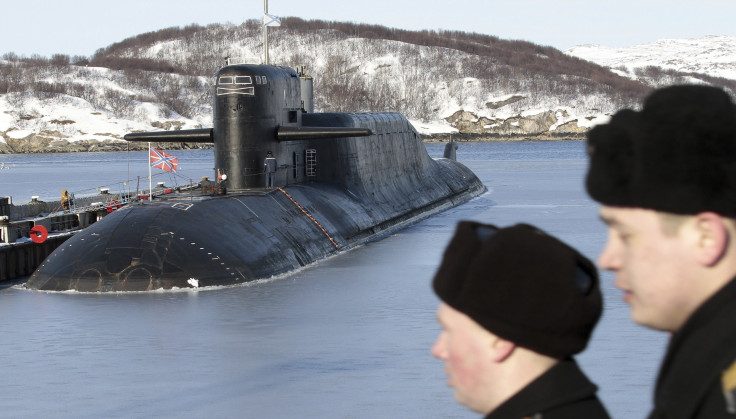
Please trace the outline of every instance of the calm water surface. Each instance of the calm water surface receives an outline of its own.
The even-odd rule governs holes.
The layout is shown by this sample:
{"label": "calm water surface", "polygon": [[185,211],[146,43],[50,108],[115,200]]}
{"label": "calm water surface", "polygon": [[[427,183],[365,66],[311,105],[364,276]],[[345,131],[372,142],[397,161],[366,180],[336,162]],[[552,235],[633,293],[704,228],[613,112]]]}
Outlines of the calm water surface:
{"label": "calm water surface", "polygon": [[[587,163],[582,142],[461,143],[457,158],[475,171],[488,187],[488,192],[466,204],[430,218],[397,233],[288,275],[238,286],[186,291],[95,295],[37,292],[11,287],[0,291],[0,417],[92,417],[395,418],[479,418],[454,402],[440,363],[429,352],[439,330],[434,317],[438,302],[429,284],[457,221],[470,219],[504,226],[525,221],[545,229],[595,259],[604,244],[605,231],[597,216],[597,205],[585,195],[582,182]],[[602,281],[606,309],[588,349],[577,359],[600,388],[600,395],[615,418],[642,418],[649,410],[654,379],[667,337],[634,325],[610,274],[604,273]],[[128,153],[83,153],[44,155],[0,155],[0,196],[13,195],[16,203],[29,201],[31,194],[56,200],[62,188],[79,193],[147,174],[146,154],[137,152],[128,177]],[[185,177],[197,179],[212,172],[212,150],[175,152]],[[427,144],[430,155],[441,156],[443,144]],[[162,178],[168,184],[183,180]]]}

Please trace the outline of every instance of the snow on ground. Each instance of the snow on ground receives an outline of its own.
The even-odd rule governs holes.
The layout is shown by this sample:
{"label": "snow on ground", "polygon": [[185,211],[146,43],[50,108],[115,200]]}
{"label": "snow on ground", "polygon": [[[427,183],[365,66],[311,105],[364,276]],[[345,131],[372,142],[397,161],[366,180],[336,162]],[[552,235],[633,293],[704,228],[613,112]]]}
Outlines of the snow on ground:
{"label": "snow on ground", "polygon": [[[616,108],[599,96],[551,97],[532,91],[489,91],[477,78],[463,77],[459,69],[457,78],[420,77],[413,91],[408,91],[406,80],[424,70],[413,68],[410,58],[424,62],[461,62],[465,54],[457,51],[403,44],[393,41],[380,41],[355,38],[347,41],[355,53],[345,71],[358,71],[368,77],[370,84],[386,84],[398,97],[421,104],[434,115],[423,122],[414,118],[410,121],[420,133],[426,135],[459,132],[444,120],[460,111],[471,113],[478,120],[483,117],[499,123],[510,118],[529,117],[552,111],[557,120],[549,129],[553,131],[565,124],[575,121],[579,127],[588,128],[607,121]],[[38,79],[48,82],[79,85],[94,89],[98,98],[97,102],[65,95],[40,100],[29,93],[0,94],[0,143],[10,139],[22,139],[34,134],[41,134],[73,142],[83,140],[121,140],[127,132],[161,130],[162,126],[188,129],[212,126],[211,107],[203,107],[194,119],[184,118],[159,103],[135,103],[134,109],[124,114],[112,112],[104,101],[100,101],[108,90],[122,91],[126,95],[146,95],[150,92],[134,92],[119,83],[124,80],[122,73],[103,68],[75,67],[68,71],[51,71]],[[587,45],[570,48],[565,53],[603,65],[622,75],[635,78],[634,69],[654,66],[736,79],[736,37],[711,36],[695,39],[667,39],[626,48]],[[337,41],[317,42],[318,37],[300,37],[297,52],[311,47],[314,56],[313,69],[324,70],[324,59],[342,45]],[[174,40],[153,46],[148,55],[181,53],[182,48]],[[233,46],[233,55],[254,55],[257,46],[248,38]],[[274,51],[274,59],[293,57],[294,50]],[[417,89],[431,91],[434,95],[416,96]],[[422,102],[422,97],[432,97],[431,102]],[[387,50],[386,43],[396,44]],[[693,77],[692,83],[703,83]]]}
{"label": "snow on ground", "polygon": [[563,52],[569,55],[584,59],[614,69],[625,68],[630,73],[636,68],[644,68],[648,66],[656,66],[688,73],[693,72],[731,79],[736,79],[736,37],[724,36],[708,36],[694,39],[663,39],[655,42],[622,48],[617,48],[598,45],[583,45],[570,48]]}
{"label": "snow on ground", "polygon": [[12,139],[22,139],[34,134],[40,134],[73,142],[88,140],[121,140],[125,134],[136,131],[161,130],[152,126],[152,122],[161,121],[174,121],[180,123],[180,129],[201,128],[204,122],[207,126],[211,126],[211,116],[206,122],[189,119],[177,115],[162,119],[160,104],[143,103],[136,105],[135,118],[131,119],[119,118],[104,109],[99,109],[82,99],[65,95],[53,98],[41,100],[34,97],[26,97],[22,109],[14,110],[7,101],[0,100],[0,142],[6,142],[3,136]]}
{"label": "snow on ground", "polygon": [[410,122],[418,132],[422,135],[447,134],[457,133],[459,131],[455,128],[454,128],[444,121],[430,122],[424,122],[417,120],[410,120]]}

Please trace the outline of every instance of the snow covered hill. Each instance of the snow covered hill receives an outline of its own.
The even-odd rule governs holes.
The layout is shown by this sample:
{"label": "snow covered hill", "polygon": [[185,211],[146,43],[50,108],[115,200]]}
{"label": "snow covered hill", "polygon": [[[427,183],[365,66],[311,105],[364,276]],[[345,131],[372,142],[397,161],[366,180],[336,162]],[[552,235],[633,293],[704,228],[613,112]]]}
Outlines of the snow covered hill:
{"label": "snow covered hill", "polygon": [[664,39],[649,43],[623,48],[617,48],[598,45],[583,45],[570,48],[564,52],[569,55],[584,59],[615,70],[626,76],[636,78],[638,73],[645,73],[646,67],[656,67],[672,70],[683,73],[697,73],[725,79],[736,80],[736,37],[722,36],[707,36],[702,38],[690,39]]}
{"label": "snow covered hill", "polygon": [[[295,67],[304,65],[315,81],[315,107],[318,112],[397,111],[406,115],[423,135],[446,133],[483,138],[582,138],[583,133],[622,107],[635,106],[651,87],[662,83],[711,81],[679,73],[653,77],[649,65],[668,65],[683,71],[700,62],[713,72],[733,71],[733,38],[720,37],[653,43],[636,55],[602,47],[578,47],[564,54],[558,50],[519,41],[506,41],[490,36],[452,32],[410,32],[390,28],[286,18],[282,27],[272,32],[270,54],[273,63]],[[217,25],[170,28],[133,37],[99,50],[93,57],[19,57],[6,53],[0,60],[0,153],[74,151],[124,149],[123,135],[129,132],[212,127],[212,75],[226,56],[251,57],[248,62],[259,63],[263,45],[259,22],[249,21],[239,25]],[[674,55],[692,43],[702,56],[695,61],[693,52]],[[574,57],[598,61],[600,66]]]}

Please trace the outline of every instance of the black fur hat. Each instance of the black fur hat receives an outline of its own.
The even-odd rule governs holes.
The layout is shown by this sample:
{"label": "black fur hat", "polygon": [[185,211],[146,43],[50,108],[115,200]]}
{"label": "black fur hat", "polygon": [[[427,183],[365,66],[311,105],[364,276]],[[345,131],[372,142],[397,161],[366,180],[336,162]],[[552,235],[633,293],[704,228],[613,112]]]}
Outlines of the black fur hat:
{"label": "black fur hat", "polygon": [[433,280],[434,291],[443,302],[468,316],[493,334],[539,353],[561,359],[584,350],[602,311],[602,300],[596,268],[590,261],[574,249],[533,226],[522,224],[500,229],[494,226],[462,220],[458,225],[455,234],[445,251],[442,262]]}
{"label": "black fur hat", "polygon": [[727,93],[718,88],[698,85],[680,85],[656,90],[646,99],[642,110],[638,112],[627,109],[616,113],[608,124],[597,126],[588,133],[589,169],[586,180],[586,188],[592,198],[606,205],[626,207],[637,207],[684,215],[712,211],[728,217],[736,217],[736,107]]}

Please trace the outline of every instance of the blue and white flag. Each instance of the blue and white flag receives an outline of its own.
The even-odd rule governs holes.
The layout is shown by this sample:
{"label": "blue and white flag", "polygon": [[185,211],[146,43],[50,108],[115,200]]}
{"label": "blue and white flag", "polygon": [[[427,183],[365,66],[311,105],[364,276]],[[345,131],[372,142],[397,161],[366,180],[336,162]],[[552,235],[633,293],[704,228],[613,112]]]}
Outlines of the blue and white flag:
{"label": "blue and white flag", "polygon": [[264,26],[269,26],[274,27],[281,26],[281,22],[279,18],[277,16],[266,13],[265,13],[263,18],[263,22]]}

